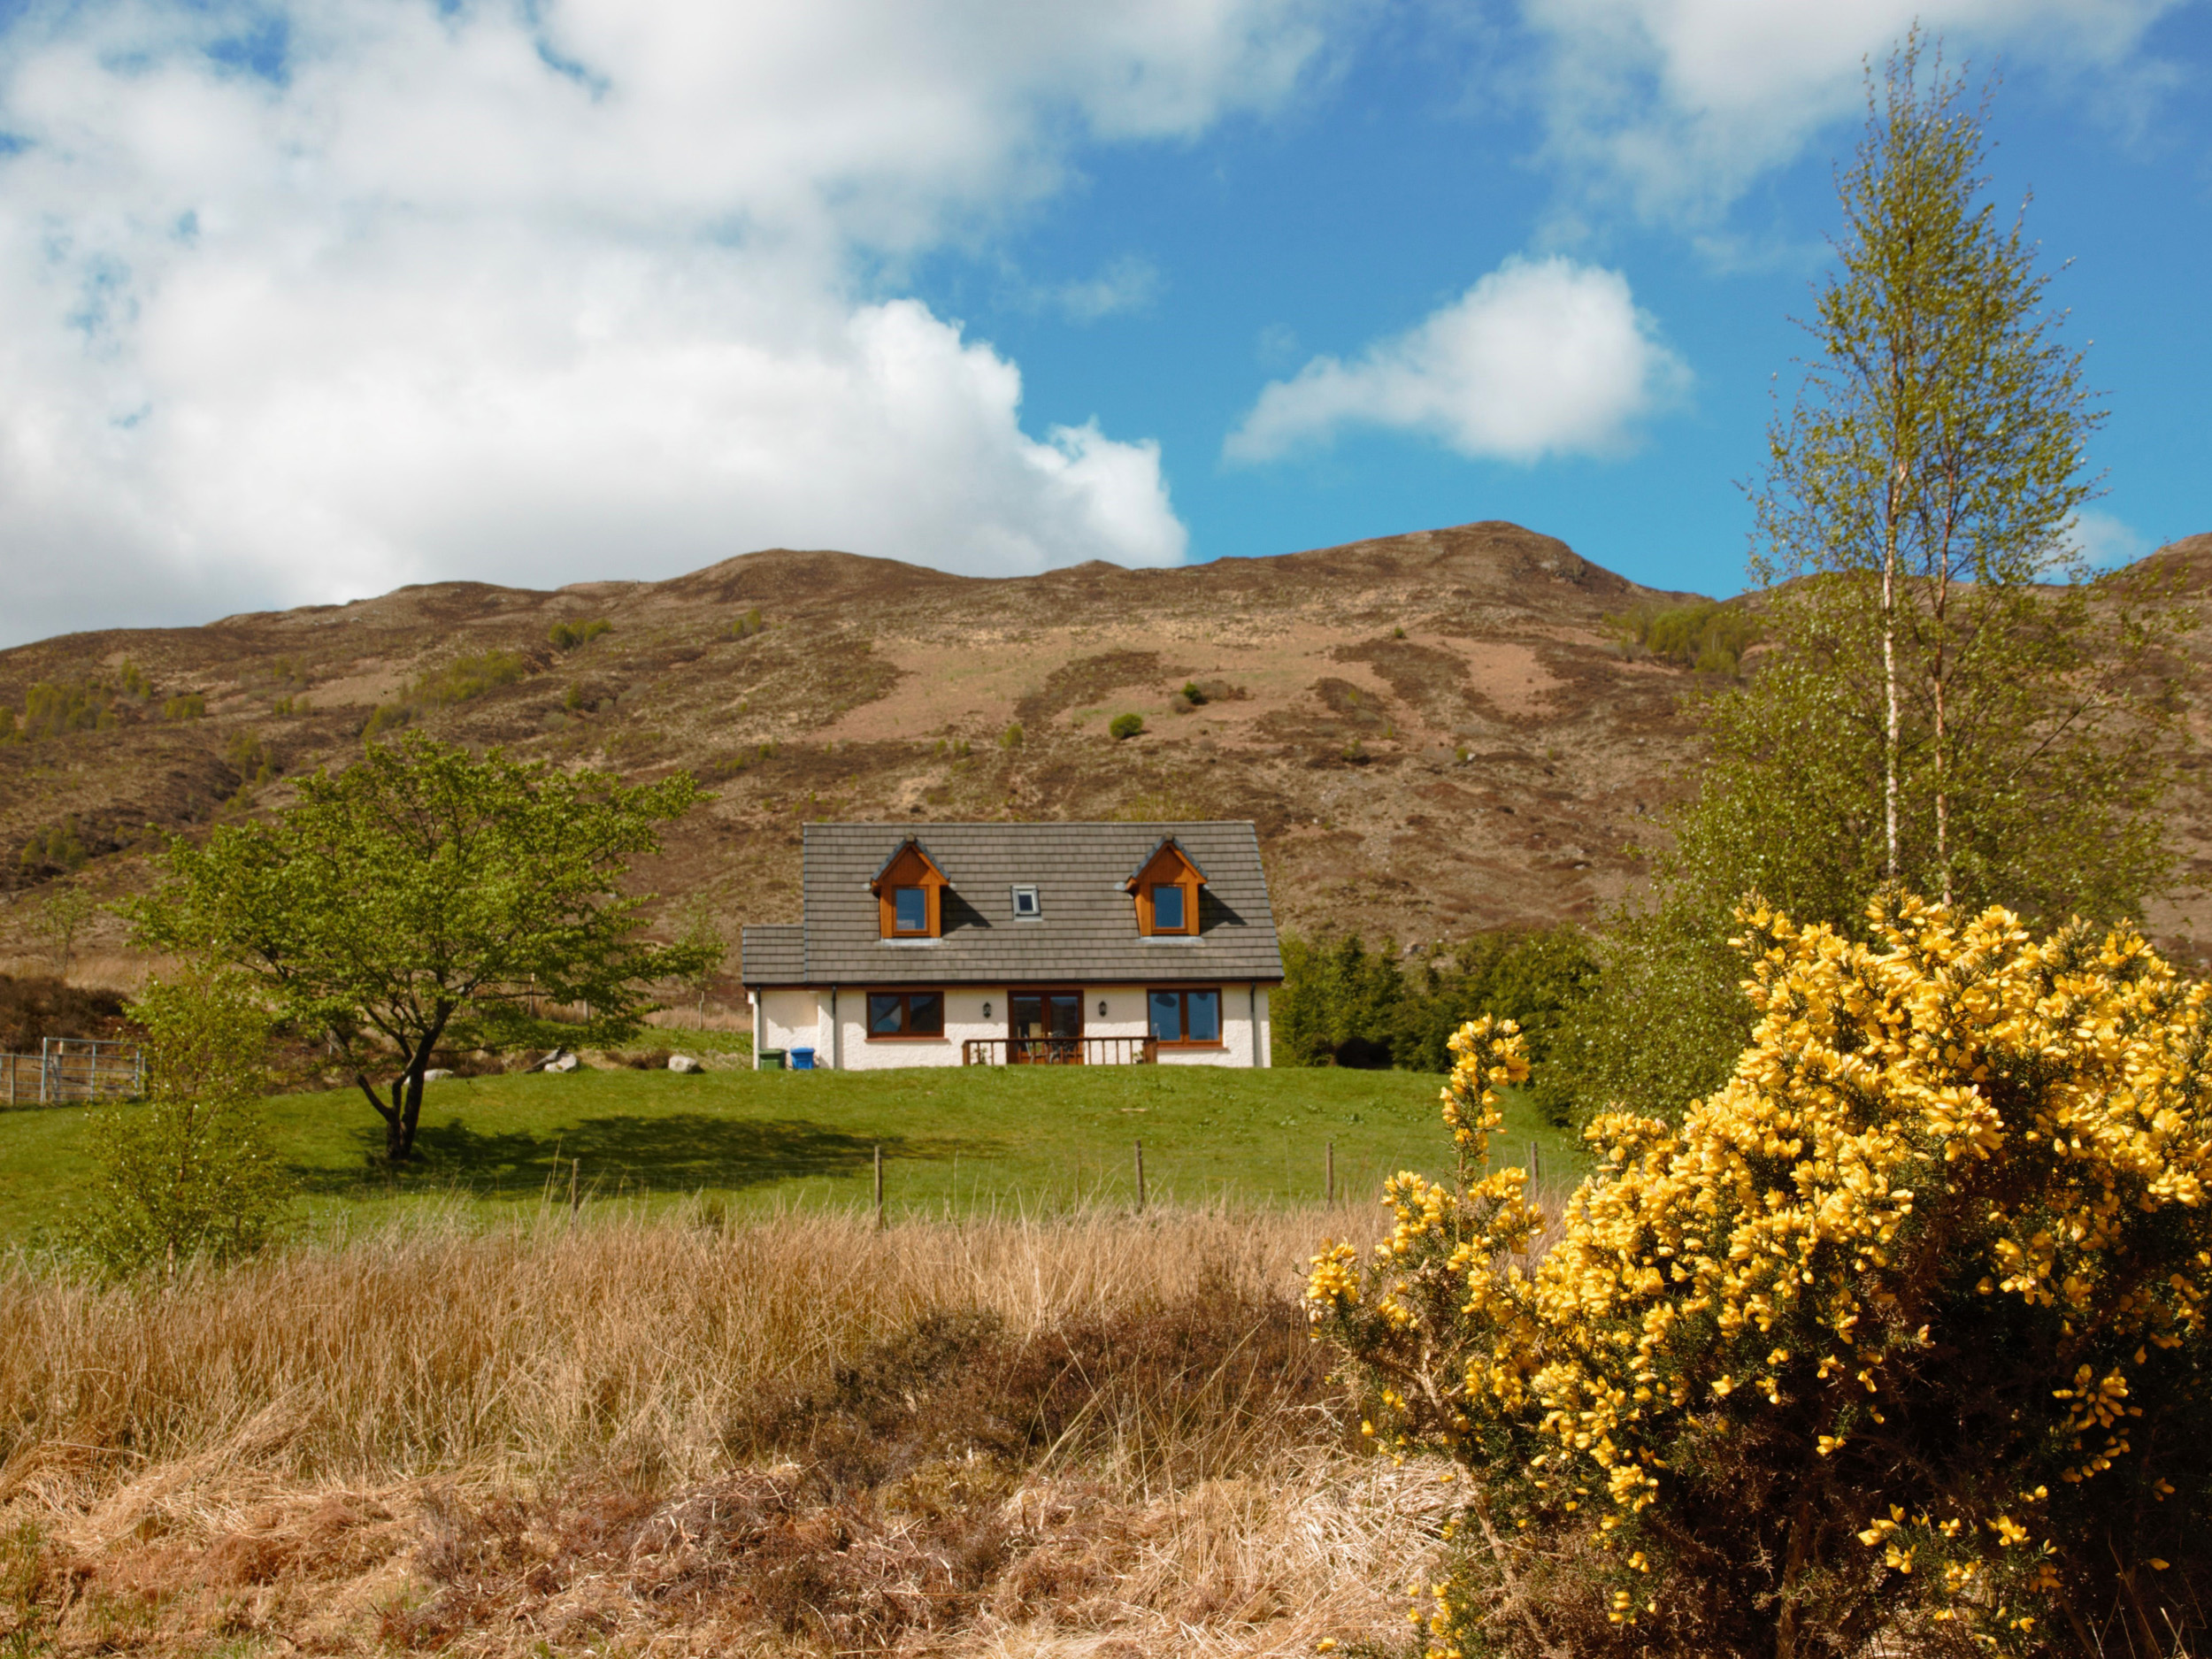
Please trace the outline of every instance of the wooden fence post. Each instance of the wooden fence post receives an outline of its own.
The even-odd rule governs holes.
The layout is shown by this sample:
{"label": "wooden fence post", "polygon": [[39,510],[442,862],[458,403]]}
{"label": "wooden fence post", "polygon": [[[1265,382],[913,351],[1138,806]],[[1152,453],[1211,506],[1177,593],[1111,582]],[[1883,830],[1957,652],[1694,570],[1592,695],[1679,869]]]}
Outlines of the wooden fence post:
{"label": "wooden fence post", "polygon": [[1141,1139],[1135,1142],[1134,1161],[1137,1210],[1141,1214],[1146,1205],[1146,1185],[1142,1146]]}
{"label": "wooden fence post", "polygon": [[879,1143],[873,1147],[873,1189],[874,1225],[879,1231],[884,1224],[884,1195],[883,1156]]}

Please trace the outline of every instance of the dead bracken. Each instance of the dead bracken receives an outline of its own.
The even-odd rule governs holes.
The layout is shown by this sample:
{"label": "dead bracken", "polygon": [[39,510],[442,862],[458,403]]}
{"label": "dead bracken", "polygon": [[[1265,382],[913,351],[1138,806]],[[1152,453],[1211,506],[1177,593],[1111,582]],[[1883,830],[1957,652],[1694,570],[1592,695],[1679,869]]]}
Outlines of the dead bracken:
{"label": "dead bracken", "polygon": [[820,1215],[727,1229],[704,1213],[475,1231],[455,1217],[191,1278],[166,1298],[96,1290],[18,1266],[0,1279],[0,1321],[13,1333],[0,1369],[0,1651],[43,1653],[368,1652],[1245,1652],[1380,1637],[1402,1614],[1382,1585],[1441,1516],[1431,1479],[1357,1457],[1286,1270],[1310,1227],[1305,1218],[1192,1214],[873,1228]]}

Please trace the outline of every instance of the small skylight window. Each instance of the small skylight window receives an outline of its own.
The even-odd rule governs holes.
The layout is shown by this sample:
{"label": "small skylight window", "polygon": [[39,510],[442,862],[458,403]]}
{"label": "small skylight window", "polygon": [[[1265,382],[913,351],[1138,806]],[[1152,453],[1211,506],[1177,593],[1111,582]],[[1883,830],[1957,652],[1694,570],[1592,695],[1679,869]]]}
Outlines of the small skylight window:
{"label": "small skylight window", "polygon": [[1041,914],[1039,887],[1033,886],[1016,886],[1011,888],[1012,913],[1017,919],[1039,919]]}

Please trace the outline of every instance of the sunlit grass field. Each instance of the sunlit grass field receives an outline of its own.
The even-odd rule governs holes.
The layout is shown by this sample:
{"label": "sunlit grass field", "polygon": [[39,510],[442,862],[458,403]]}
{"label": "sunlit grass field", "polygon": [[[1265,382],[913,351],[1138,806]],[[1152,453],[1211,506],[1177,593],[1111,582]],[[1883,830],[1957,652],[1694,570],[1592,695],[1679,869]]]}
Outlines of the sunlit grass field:
{"label": "sunlit grass field", "polygon": [[[446,1079],[426,1091],[418,1164],[396,1175],[381,1164],[382,1125],[355,1091],[281,1096],[265,1105],[274,1146],[301,1182],[305,1216],[318,1220],[458,1196],[489,1205],[539,1205],[618,1199],[652,1202],[703,1194],[741,1213],[785,1209],[846,1209],[871,1203],[874,1150],[883,1150],[887,1217],[1033,1213],[1135,1202],[1135,1144],[1141,1141],[1150,1203],[1310,1204],[1325,1201],[1332,1142],[1339,1202],[1371,1201],[1384,1173],[1406,1167],[1438,1174],[1449,1164],[1449,1141],[1436,1112],[1441,1077],[1383,1071],[1137,1067],[911,1070],[890,1073],[751,1072],[733,1056],[703,1076],[622,1070]],[[0,1110],[0,1244],[32,1242],[89,1179],[83,1108]],[[1520,1164],[1537,1142],[1547,1187],[1559,1185],[1583,1167],[1574,1140],[1512,1099],[1496,1156]]]}

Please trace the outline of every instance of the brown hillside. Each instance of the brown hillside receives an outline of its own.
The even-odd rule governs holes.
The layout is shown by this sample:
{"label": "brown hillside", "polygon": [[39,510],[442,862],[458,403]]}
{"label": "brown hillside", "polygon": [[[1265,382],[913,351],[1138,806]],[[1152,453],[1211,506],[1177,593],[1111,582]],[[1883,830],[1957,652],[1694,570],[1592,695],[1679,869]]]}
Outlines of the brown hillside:
{"label": "brown hillside", "polygon": [[[157,836],[283,800],[284,779],[355,753],[370,714],[462,659],[511,652],[518,677],[418,718],[439,735],[643,775],[693,768],[718,798],[679,827],[651,882],[672,896],[705,891],[727,921],[796,919],[798,826],[806,819],[1234,816],[1256,819],[1287,926],[1424,939],[1590,916],[1628,885],[1650,813],[1688,787],[1695,756],[1678,704],[1696,677],[1654,661],[1626,661],[1603,632],[1604,618],[1659,595],[1517,526],[1491,521],[1276,557],[1135,572],[1095,563],[1033,577],[982,580],[831,551],[756,551],[665,582],[593,582],[545,593],[458,582],[413,588],[350,604],[228,618],[204,627],[82,634],[0,652],[0,703],[22,710],[35,683],[116,682],[134,664],[148,688],[117,700],[105,725],[0,749],[0,952],[30,950],[26,900],[81,860],[97,891],[135,886]],[[555,623],[602,620],[611,631],[565,652],[548,638]],[[2212,570],[2212,537],[2153,556]],[[1145,716],[1145,735],[1116,743],[1104,728],[1124,710]],[[2193,855],[2212,835],[2193,805],[2183,816]],[[1208,700],[1179,712],[1175,694],[1191,680]]]}

